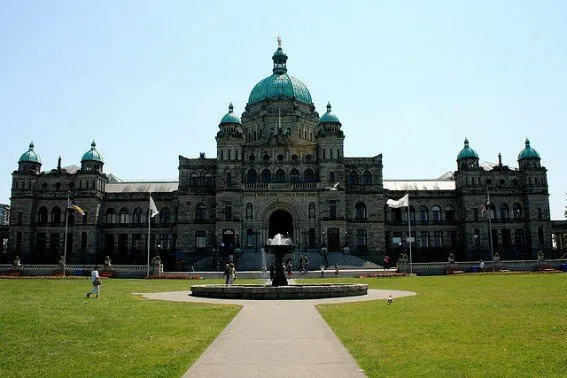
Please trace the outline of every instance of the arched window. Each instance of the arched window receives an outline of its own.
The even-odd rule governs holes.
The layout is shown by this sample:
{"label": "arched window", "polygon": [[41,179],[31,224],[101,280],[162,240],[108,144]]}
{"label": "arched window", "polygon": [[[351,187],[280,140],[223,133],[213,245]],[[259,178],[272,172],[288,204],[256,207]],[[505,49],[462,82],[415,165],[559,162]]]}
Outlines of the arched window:
{"label": "arched window", "polygon": [[293,183],[299,182],[299,171],[295,168],[290,171],[290,181]]}
{"label": "arched window", "polygon": [[522,217],[522,208],[520,204],[516,203],[514,203],[513,206],[513,213],[514,219],[521,219]]}
{"label": "arched window", "polygon": [[370,172],[368,171],[364,171],[362,177],[362,184],[365,185],[371,185],[372,183],[372,176]]}
{"label": "arched window", "polygon": [[133,223],[135,224],[139,224],[143,223],[143,213],[142,209],[138,207],[139,208],[135,208],[133,212]]}
{"label": "arched window", "polygon": [[270,170],[266,168],[267,169],[263,169],[261,173],[261,181],[264,183],[270,183],[271,181],[271,174]]}
{"label": "arched window", "polygon": [[351,185],[358,185],[359,181],[359,177],[357,172],[355,171],[350,171],[348,174],[348,184]]}
{"label": "arched window", "polygon": [[113,208],[109,208],[106,212],[106,223],[109,224],[115,224],[116,222],[116,214],[114,209]]}
{"label": "arched window", "polygon": [[433,221],[438,222],[440,222],[442,218],[441,217],[441,210],[439,206],[433,206],[432,209],[432,213]]}
{"label": "arched window", "polygon": [[39,224],[47,224],[48,218],[48,213],[46,207],[41,207],[38,212],[38,218],[37,220]]}
{"label": "arched window", "polygon": [[501,203],[499,208],[500,210],[500,219],[505,220],[509,219],[509,207],[507,204],[503,203]]}
{"label": "arched window", "polygon": [[253,218],[253,207],[252,203],[248,203],[246,204],[245,213],[245,219],[248,220],[252,220]]}
{"label": "arched window", "polygon": [[315,175],[312,169],[306,169],[304,173],[304,182],[311,183],[315,182]]}
{"label": "arched window", "polygon": [[120,211],[119,216],[119,223],[121,224],[125,224],[129,223],[129,214],[128,209],[124,208],[123,207]]}
{"label": "arched window", "polygon": [[355,206],[355,219],[360,220],[367,219],[367,211],[366,204],[363,202],[357,202]]}
{"label": "arched window", "polygon": [[195,216],[195,220],[198,221],[202,221],[206,220],[206,206],[202,203],[200,203],[196,205]]}
{"label": "arched window", "polygon": [[212,173],[210,172],[206,172],[204,175],[203,182],[203,186],[208,187],[213,187],[214,185],[214,177]]}
{"label": "arched window", "polygon": [[255,170],[252,169],[247,172],[247,183],[251,183],[250,184],[258,182],[257,181],[257,174]]}
{"label": "arched window", "polygon": [[198,173],[195,172],[190,175],[190,177],[189,182],[190,186],[195,187],[200,186],[200,177]]}
{"label": "arched window", "polygon": [[447,222],[451,222],[455,221],[455,212],[453,207],[451,206],[447,206],[445,209],[445,219]]}
{"label": "arched window", "polygon": [[429,220],[428,215],[428,208],[424,206],[420,206],[419,209],[419,221],[423,222],[427,222]]}
{"label": "arched window", "polygon": [[280,183],[284,183],[285,181],[285,171],[282,169],[278,169],[276,172],[275,182]]}
{"label": "arched window", "polygon": [[171,214],[170,210],[166,207],[164,208],[163,208],[159,211],[160,221],[161,224],[167,224],[171,223]]}
{"label": "arched window", "polygon": [[52,220],[51,218],[52,224],[57,224],[61,223],[61,209],[57,206],[52,209]]}

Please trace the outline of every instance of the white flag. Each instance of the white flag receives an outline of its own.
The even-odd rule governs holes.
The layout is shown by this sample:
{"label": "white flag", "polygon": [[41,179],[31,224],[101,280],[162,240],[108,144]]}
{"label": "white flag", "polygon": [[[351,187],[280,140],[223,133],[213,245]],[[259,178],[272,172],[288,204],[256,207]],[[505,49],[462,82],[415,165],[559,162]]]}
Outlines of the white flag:
{"label": "white flag", "polygon": [[150,216],[153,217],[158,214],[159,214],[159,211],[158,211],[154,201],[150,194],[149,200],[149,204]]}
{"label": "white flag", "polygon": [[387,201],[387,205],[392,208],[400,208],[402,207],[409,206],[409,194],[407,194],[398,200],[388,199]]}

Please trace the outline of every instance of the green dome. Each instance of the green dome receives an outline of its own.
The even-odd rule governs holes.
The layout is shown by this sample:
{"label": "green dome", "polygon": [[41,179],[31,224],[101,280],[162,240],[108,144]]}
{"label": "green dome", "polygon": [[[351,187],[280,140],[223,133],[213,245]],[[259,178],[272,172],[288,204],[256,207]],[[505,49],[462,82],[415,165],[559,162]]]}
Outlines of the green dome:
{"label": "green dome", "polygon": [[526,138],[525,144],[525,148],[520,152],[518,156],[518,160],[520,160],[528,158],[533,158],[540,159],[540,155],[537,151],[530,147],[530,141]]}
{"label": "green dome", "polygon": [[241,122],[238,116],[233,113],[233,107],[232,103],[230,103],[229,108],[229,112],[221,119],[220,124],[233,123],[240,124]]}
{"label": "green dome", "polygon": [[105,162],[100,154],[96,149],[96,144],[94,140],[91,144],[91,149],[85,153],[82,157],[81,162],[86,161],[92,161]]}
{"label": "green dome", "polygon": [[299,80],[287,74],[287,70],[286,66],[287,56],[283,51],[281,47],[281,39],[278,37],[278,48],[272,57],[274,63],[273,68],[273,74],[256,84],[252,90],[249,97],[248,104],[254,104],[269,99],[287,98],[296,100],[308,104],[312,104],[311,96],[306,86]]}
{"label": "green dome", "polygon": [[339,119],[331,112],[331,106],[330,101],[327,105],[327,112],[320,117],[319,123],[334,123],[341,124]]}
{"label": "green dome", "polygon": [[462,160],[460,159],[474,158],[478,159],[478,155],[475,150],[469,147],[469,143],[467,138],[464,142],[464,147],[459,153],[457,157],[457,161]]}
{"label": "green dome", "polygon": [[30,162],[42,164],[41,159],[36,153],[34,150],[34,145],[32,141],[29,145],[29,150],[20,156],[18,163],[26,162]]}

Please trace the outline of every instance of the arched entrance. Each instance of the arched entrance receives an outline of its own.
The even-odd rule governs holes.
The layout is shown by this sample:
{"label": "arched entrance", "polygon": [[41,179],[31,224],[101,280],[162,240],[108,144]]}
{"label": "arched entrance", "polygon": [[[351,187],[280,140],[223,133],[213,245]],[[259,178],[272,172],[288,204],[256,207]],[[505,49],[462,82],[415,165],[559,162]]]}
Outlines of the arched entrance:
{"label": "arched entrance", "polygon": [[293,223],[292,216],[287,211],[283,210],[275,210],[271,215],[269,219],[269,237],[272,238],[275,234],[279,233],[286,237],[293,238]]}

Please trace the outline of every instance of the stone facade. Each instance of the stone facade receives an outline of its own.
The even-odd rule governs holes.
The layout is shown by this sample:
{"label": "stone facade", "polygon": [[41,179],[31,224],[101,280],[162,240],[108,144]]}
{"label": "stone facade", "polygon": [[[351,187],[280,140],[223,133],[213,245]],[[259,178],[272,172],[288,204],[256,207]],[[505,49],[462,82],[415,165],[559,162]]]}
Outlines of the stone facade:
{"label": "stone facade", "polygon": [[[457,260],[490,259],[491,249],[503,258],[534,258],[539,250],[550,253],[552,240],[546,169],[540,165],[540,157],[527,143],[519,158],[519,167],[511,168],[500,164],[482,166],[467,141],[457,160],[457,170],[434,180],[384,180],[382,176],[382,155],[358,158],[345,156],[342,125],[328,104],[326,113],[319,117],[304,86],[298,86],[298,80],[287,75],[286,57],[280,46],[274,57],[274,72],[269,83],[282,83],[281,87],[265,86],[263,80],[255,87],[241,119],[234,114],[232,106],[222,119],[216,136],[217,156],[209,159],[203,153],[193,158],[179,156],[179,177],[177,182],[122,182],[102,172],[104,164],[93,143],[81,161],[81,168],[74,166],[42,172],[40,159],[32,148],[21,157],[13,178],[7,259],[20,254],[23,263],[53,263],[64,251],[65,230],[67,226],[67,257],[69,263],[101,263],[107,254],[115,264],[127,263],[146,264],[148,255],[148,224],[150,229],[150,256],[161,255],[166,270],[184,269],[200,260],[212,258],[212,264],[231,255],[258,251],[267,239],[278,233],[291,236],[300,250],[317,251],[326,246],[330,253],[344,251],[378,263],[386,253],[396,262],[400,252],[409,253],[407,210],[386,207],[387,198],[397,199],[409,193],[413,261],[445,261],[451,251]],[[149,192],[161,212],[148,223]],[[84,210],[85,216],[70,212],[66,223],[67,198]],[[488,196],[490,209],[483,209]]]}

